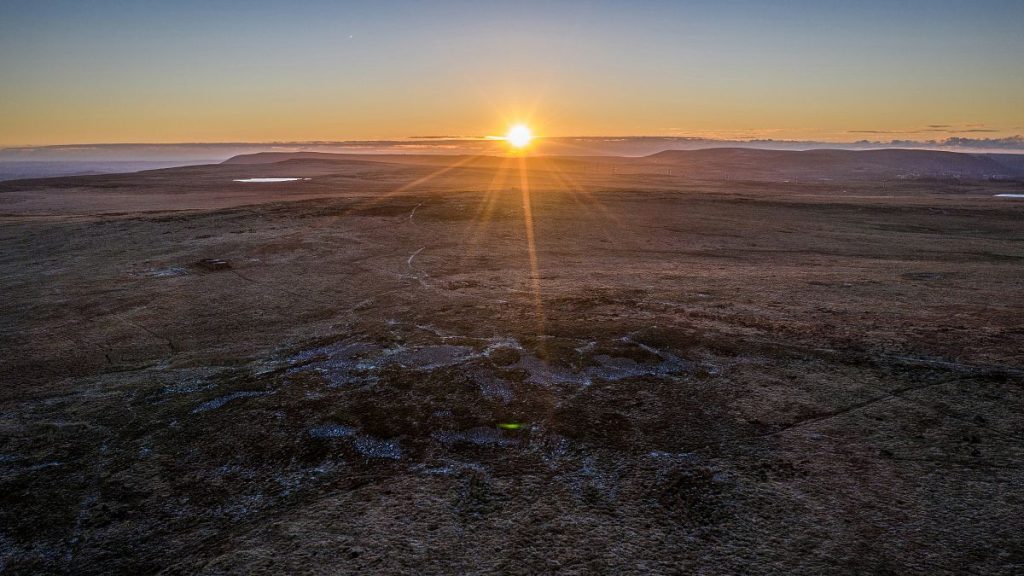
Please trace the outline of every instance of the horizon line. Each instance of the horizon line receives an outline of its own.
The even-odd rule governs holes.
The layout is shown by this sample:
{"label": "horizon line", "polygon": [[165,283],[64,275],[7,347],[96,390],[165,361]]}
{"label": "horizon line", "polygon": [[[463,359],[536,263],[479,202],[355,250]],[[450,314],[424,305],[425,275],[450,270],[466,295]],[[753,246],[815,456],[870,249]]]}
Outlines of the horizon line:
{"label": "horizon line", "polygon": [[[692,136],[648,135],[614,136],[535,136],[536,141],[590,141],[603,142],[657,140],[687,142],[712,142],[750,144],[785,144],[789,145],[816,144],[831,146],[914,146],[958,146],[1007,144],[1024,145],[1024,135],[1015,134],[1010,136],[994,138],[976,138],[953,136],[938,140],[919,140],[903,139],[881,140],[827,140],[759,138],[723,138]],[[416,144],[424,145],[446,143],[497,143],[502,140],[485,136],[410,136],[403,138],[324,140],[211,141],[146,142],[140,141],[60,143],[54,144],[28,144],[0,145],[0,152],[39,149],[145,146],[224,146],[343,145]]]}

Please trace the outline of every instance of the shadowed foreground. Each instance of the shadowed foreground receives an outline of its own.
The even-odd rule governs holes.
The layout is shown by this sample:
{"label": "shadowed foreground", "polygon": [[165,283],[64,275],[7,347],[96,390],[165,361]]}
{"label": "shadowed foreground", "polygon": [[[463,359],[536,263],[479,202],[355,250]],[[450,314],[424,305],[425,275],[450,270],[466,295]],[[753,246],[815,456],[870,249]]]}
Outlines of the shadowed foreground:
{"label": "shadowed foreground", "polygon": [[[1024,355],[1024,307],[1018,293],[1024,279],[1024,203],[992,195],[1022,191],[1018,183],[890,178],[790,182],[684,178],[661,166],[630,169],[593,162],[498,161],[456,167],[310,159],[268,166],[233,165],[0,184],[3,201],[0,408],[0,571],[19,573],[302,573],[623,574],[1018,573],[1024,569]],[[230,182],[236,177],[307,176],[309,181],[256,185]]]}

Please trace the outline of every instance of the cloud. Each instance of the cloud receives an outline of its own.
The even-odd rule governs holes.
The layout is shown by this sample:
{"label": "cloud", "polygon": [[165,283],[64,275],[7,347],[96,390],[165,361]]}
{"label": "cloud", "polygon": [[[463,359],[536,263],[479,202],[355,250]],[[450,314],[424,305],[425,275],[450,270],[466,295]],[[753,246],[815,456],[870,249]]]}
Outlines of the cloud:
{"label": "cloud", "polygon": [[447,135],[414,135],[409,137],[409,139],[426,140],[468,140],[479,139],[479,137],[471,136]]}
{"label": "cloud", "polygon": [[950,132],[950,130],[934,128],[923,128],[921,129],[895,130],[850,130],[846,133],[855,134],[895,134],[899,135],[906,134],[916,134],[932,132]]}
{"label": "cloud", "polygon": [[930,124],[925,127],[921,128],[902,130],[850,130],[846,133],[853,134],[884,134],[905,135],[935,133],[953,134],[980,133],[997,133],[1001,131],[989,128],[984,128],[985,124],[964,124],[960,125],[946,124]]}
{"label": "cloud", "polygon": [[956,137],[948,138],[942,143],[947,146],[982,148],[1017,149],[1024,149],[1024,137],[1018,135],[1002,138],[986,138],[978,139],[974,138]]}

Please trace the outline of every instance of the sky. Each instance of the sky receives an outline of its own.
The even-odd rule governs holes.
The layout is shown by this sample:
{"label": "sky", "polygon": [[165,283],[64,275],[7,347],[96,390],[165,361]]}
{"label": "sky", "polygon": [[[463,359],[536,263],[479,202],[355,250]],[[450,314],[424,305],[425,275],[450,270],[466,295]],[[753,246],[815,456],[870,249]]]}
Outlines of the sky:
{"label": "sky", "polygon": [[510,123],[526,120],[540,136],[687,136],[732,139],[772,138],[835,142],[896,139],[1001,138],[1024,133],[1024,0],[701,1],[587,2],[294,1],[1,0],[0,5],[0,146],[141,142],[250,142],[397,139],[425,136],[483,137],[503,133]]}

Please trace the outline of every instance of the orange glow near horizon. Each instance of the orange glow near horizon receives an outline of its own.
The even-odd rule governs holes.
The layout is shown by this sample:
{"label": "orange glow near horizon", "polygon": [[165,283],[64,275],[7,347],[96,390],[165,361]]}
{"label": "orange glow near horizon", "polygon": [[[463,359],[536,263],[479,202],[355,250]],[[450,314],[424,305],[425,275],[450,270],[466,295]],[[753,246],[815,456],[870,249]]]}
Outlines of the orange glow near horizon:
{"label": "orange glow near horizon", "polygon": [[[425,2],[353,3],[312,0],[304,10],[284,10],[280,3],[243,1],[150,3],[98,0],[89,2],[0,2],[0,148],[100,144],[285,144],[405,141],[407,152],[428,147],[433,139],[502,140],[496,147],[518,155],[504,140],[508,126],[522,121],[538,135],[524,150],[534,156],[555,139],[654,137],[842,143],[1011,139],[1024,134],[1024,78],[1019,61],[1024,51],[1024,1],[984,0],[971,4],[953,0],[830,2],[671,2],[592,2]],[[1017,148],[1015,141],[981,143]]]}

